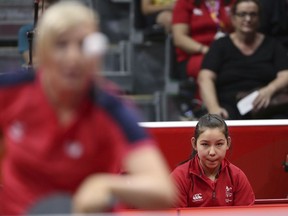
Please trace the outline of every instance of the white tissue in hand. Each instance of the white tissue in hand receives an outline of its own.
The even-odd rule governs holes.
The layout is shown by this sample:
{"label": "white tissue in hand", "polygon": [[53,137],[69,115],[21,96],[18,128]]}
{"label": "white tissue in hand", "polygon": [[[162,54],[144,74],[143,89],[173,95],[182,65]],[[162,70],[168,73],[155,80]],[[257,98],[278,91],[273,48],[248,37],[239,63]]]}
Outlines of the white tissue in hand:
{"label": "white tissue in hand", "polygon": [[104,34],[100,33],[95,33],[88,35],[85,39],[84,38],[82,50],[83,48],[83,53],[88,56],[99,55],[101,55],[105,53],[107,49],[108,40],[106,36]]}
{"label": "white tissue in hand", "polygon": [[259,91],[255,91],[253,92],[240,100],[237,104],[237,107],[241,115],[244,115],[249,112],[254,108],[253,103],[256,98],[259,94]]}

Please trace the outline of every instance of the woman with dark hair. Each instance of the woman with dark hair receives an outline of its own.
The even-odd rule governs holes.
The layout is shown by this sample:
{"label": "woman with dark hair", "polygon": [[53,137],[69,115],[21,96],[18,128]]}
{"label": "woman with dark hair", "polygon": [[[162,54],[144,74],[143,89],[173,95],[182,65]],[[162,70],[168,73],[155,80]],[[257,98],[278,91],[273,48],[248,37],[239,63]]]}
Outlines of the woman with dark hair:
{"label": "woman with dark hair", "polygon": [[212,114],[206,114],[200,118],[196,126],[194,134],[191,140],[192,146],[197,153],[194,157],[178,167],[171,173],[178,190],[178,201],[176,207],[193,207],[216,206],[233,206],[250,205],[254,204],[255,196],[252,188],[248,180],[243,171],[228,161],[225,156],[231,145],[231,139],[229,135],[228,128],[224,120],[219,116]]}
{"label": "woman with dark hair", "polygon": [[[264,35],[258,31],[260,20],[261,9],[259,0],[237,0],[232,8],[232,16],[231,18],[235,31],[229,35],[214,42],[203,61],[202,69],[199,75],[198,80],[201,95],[209,113],[215,113],[227,119],[234,119],[253,118],[250,112],[244,116],[241,115],[237,107],[237,102],[241,93],[252,91],[257,89],[259,93],[253,103],[254,111],[263,110],[269,105],[274,94],[288,86],[288,61],[287,52],[283,46],[274,39]],[[278,111],[278,113],[272,113],[264,118],[280,118],[287,117],[287,110],[282,113]]]}

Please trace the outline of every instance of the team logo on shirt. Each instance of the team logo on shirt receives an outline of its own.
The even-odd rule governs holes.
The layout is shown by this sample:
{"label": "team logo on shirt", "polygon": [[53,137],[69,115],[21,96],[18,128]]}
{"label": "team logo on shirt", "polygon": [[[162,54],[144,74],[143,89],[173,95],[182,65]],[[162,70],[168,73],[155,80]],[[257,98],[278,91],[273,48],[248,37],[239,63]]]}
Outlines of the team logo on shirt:
{"label": "team logo on shirt", "polygon": [[16,121],[12,123],[8,130],[9,135],[11,138],[13,140],[17,142],[21,141],[24,135],[24,127],[22,123],[18,121]]}
{"label": "team logo on shirt", "polygon": [[75,159],[79,159],[83,154],[83,147],[81,143],[77,141],[70,141],[66,143],[65,147],[65,151],[67,155],[71,158]]}
{"label": "team logo on shirt", "polygon": [[232,196],[233,198],[233,191],[232,187],[226,186],[225,191],[226,198],[225,201],[227,203],[229,203],[233,201]]}
{"label": "team logo on shirt", "polygon": [[192,198],[192,201],[195,202],[203,201],[203,198],[201,193],[196,193],[198,194],[194,194]]}

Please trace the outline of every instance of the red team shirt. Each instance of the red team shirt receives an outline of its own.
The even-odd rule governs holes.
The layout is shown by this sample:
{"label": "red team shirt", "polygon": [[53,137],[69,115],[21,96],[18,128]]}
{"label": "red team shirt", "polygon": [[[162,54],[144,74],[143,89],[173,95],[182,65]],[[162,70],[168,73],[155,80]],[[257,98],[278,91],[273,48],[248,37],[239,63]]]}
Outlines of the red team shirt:
{"label": "red team shirt", "polygon": [[190,207],[225,206],[230,206],[253,205],[255,198],[254,193],[248,180],[244,173],[237,167],[225,159],[223,161],[218,177],[215,181],[210,180],[204,173],[203,169],[200,167],[198,155],[193,158],[193,159],[177,167],[171,174],[179,191],[179,201],[175,207]]}
{"label": "red team shirt", "polygon": [[[195,40],[205,45],[209,46],[213,41],[218,28],[217,29],[218,24],[211,18],[209,10],[205,3],[205,1],[203,0],[199,7],[194,5],[196,0],[177,0],[176,4],[173,11],[173,24],[188,24],[190,31],[190,36]],[[183,51],[177,48],[176,50],[177,56],[177,61],[180,62],[188,60],[187,69],[187,75],[196,78],[201,67],[203,56],[203,54],[196,54],[190,55]],[[224,25],[222,28],[222,32],[230,32],[232,29],[229,15],[230,17],[231,4],[227,5],[224,5],[224,1],[220,0],[220,4],[218,18]],[[234,0],[230,1],[233,2]]]}
{"label": "red team shirt", "polygon": [[77,111],[77,116],[71,124],[65,128],[59,125],[56,114],[42,88],[39,77],[35,77],[34,73],[25,72],[25,73],[2,75],[0,81],[0,124],[5,140],[5,156],[2,167],[2,188],[0,192],[0,214],[24,214],[35,201],[56,192],[63,192],[73,194],[83,180],[88,176],[95,173],[119,173],[122,160],[130,149],[151,143],[151,140],[144,130],[138,126],[135,113],[114,96],[102,90],[91,91],[83,101]]}

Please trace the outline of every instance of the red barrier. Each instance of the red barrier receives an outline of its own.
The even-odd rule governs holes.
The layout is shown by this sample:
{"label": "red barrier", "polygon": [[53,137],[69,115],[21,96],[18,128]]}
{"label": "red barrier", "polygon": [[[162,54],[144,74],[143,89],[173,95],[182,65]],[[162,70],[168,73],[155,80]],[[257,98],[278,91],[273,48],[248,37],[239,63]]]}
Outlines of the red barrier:
{"label": "red barrier", "polygon": [[288,205],[283,204],[280,204],[276,205],[260,205],[237,207],[239,206],[227,207],[210,207],[196,208],[192,208],[180,209],[179,215],[182,216],[194,215],[201,216],[230,216],[234,215],[257,216],[261,215],[262,216],[287,216],[288,210]]}
{"label": "red barrier", "polygon": [[[255,193],[257,199],[287,198],[288,192],[288,174],[284,170],[282,164],[288,153],[288,120],[259,120],[257,121],[227,121],[232,141],[232,147],[227,154],[229,160],[244,171],[250,181]],[[188,158],[192,149],[190,140],[194,132],[196,122],[188,122],[184,123],[178,122],[158,122],[156,123],[142,123],[141,125],[149,129],[152,135],[158,142],[160,148],[168,162],[171,169],[174,169],[178,163]]]}
{"label": "red barrier", "polygon": [[287,216],[288,210],[288,204],[271,204],[269,205],[262,205],[246,206],[214,207],[210,207],[188,208],[182,208],[172,209],[157,211],[133,210],[126,210],[119,212],[117,212],[117,216],[174,216],[191,216],[195,215],[200,216],[231,216],[235,215],[240,216],[238,215],[253,216],[272,216],[270,215],[277,216]]}
{"label": "red barrier", "polygon": [[261,204],[287,204],[288,206],[288,198],[284,198],[286,199],[256,199],[255,202],[256,205]]}

